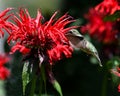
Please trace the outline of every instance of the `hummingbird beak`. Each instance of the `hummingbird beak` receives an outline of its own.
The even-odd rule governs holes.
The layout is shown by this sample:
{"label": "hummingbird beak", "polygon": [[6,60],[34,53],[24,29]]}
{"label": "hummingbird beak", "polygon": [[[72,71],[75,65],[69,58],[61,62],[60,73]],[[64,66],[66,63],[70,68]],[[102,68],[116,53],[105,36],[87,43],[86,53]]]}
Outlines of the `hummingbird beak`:
{"label": "hummingbird beak", "polygon": [[99,57],[98,53],[94,53],[93,56],[95,56],[98,61],[98,62],[101,68],[103,66]]}

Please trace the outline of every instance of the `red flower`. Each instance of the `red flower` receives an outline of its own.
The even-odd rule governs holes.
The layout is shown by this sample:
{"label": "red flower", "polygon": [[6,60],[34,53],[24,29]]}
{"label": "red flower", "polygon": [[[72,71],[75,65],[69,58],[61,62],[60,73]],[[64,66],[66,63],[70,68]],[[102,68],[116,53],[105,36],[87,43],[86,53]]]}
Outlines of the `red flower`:
{"label": "red flower", "polygon": [[115,11],[120,10],[119,1],[117,0],[104,0],[104,1],[95,7],[95,11],[96,10],[103,14],[113,14]]}
{"label": "red flower", "polygon": [[23,53],[30,53],[31,48],[32,49],[36,50],[40,53],[39,54],[43,55],[43,54],[48,56],[51,63],[58,60],[65,56],[66,57],[70,57],[71,55],[72,50],[70,46],[69,41],[65,36],[65,33],[74,28],[76,28],[76,26],[68,27],[64,27],[68,24],[75,21],[75,20],[72,19],[72,17],[66,14],[62,16],[62,17],[57,20],[54,19],[55,15],[56,17],[57,12],[54,13],[50,20],[44,23],[43,22],[43,17],[40,12],[39,10],[37,13],[37,17],[35,18],[31,18],[27,9],[25,9],[25,11],[21,9],[19,14],[19,18],[18,19],[15,15],[13,19],[16,24],[11,23],[12,28],[12,32],[11,32],[9,37],[8,39],[8,43],[12,42],[16,42],[12,49],[12,52],[16,52],[14,51],[19,50]]}
{"label": "red flower", "polygon": [[[6,24],[7,22],[6,21],[11,15],[12,14],[6,15],[12,8],[8,8],[6,9],[0,13],[0,35],[2,35],[3,37],[4,33],[2,30],[3,29],[7,30],[7,26],[10,24]],[[9,31],[8,30],[8,32],[9,32]]]}
{"label": "red flower", "polygon": [[88,22],[86,25],[87,26],[82,27],[81,30],[84,34],[87,30],[91,36],[99,40],[100,41],[101,41],[105,43],[110,43],[115,41],[116,39],[117,30],[115,28],[114,30],[115,22],[106,21],[102,20],[104,19],[104,15],[101,14],[97,11],[93,9],[90,9],[89,13],[85,16],[89,21]]}
{"label": "red flower", "polygon": [[8,62],[9,59],[6,57],[2,55],[0,55],[0,79],[5,80],[10,74],[9,70],[6,68],[4,67],[6,66],[4,66],[6,62]]}

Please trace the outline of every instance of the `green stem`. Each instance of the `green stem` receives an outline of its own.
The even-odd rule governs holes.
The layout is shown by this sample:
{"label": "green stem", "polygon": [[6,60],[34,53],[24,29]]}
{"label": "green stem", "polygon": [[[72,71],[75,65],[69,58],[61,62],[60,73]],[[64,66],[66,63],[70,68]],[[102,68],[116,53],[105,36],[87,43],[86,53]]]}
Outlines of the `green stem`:
{"label": "green stem", "polygon": [[43,83],[43,79],[41,77],[40,82],[40,86],[39,95],[37,96],[41,96],[42,95],[42,91]]}
{"label": "green stem", "polygon": [[34,75],[32,81],[31,87],[30,96],[34,96],[35,89],[37,77],[38,76]]}
{"label": "green stem", "polygon": [[106,71],[103,79],[102,88],[101,96],[107,96],[107,73]]}
{"label": "green stem", "polygon": [[41,76],[42,74],[41,79],[42,77],[41,81],[42,79],[44,84],[45,90],[45,94],[47,94],[46,85],[46,81],[45,68],[43,64],[41,67]]}

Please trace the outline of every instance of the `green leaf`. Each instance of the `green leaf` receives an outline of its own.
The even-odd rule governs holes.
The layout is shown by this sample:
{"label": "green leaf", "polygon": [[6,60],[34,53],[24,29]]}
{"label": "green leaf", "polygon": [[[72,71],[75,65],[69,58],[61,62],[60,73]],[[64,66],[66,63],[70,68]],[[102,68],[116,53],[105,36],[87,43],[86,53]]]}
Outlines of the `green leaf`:
{"label": "green leaf", "polygon": [[60,84],[56,81],[58,80],[54,80],[52,84],[53,84],[53,87],[57,90],[60,95],[61,96],[63,96]]}
{"label": "green leaf", "polygon": [[78,30],[74,29],[70,30],[66,35],[66,36],[70,41],[71,46],[76,50],[77,48],[77,50],[81,50],[88,54],[90,54],[95,57],[96,57],[96,58],[98,61],[100,66],[102,66],[101,61],[99,57],[98,53],[94,45],[83,37],[84,36],[80,34]]}
{"label": "green leaf", "polygon": [[30,78],[28,70],[29,66],[28,68],[29,64],[29,62],[25,62],[23,67],[22,76],[23,88],[23,95],[25,95],[26,84],[27,85],[30,81],[30,79],[29,76]]}
{"label": "green leaf", "polygon": [[120,19],[120,11],[116,11],[114,14],[105,16],[104,19],[104,21],[114,21],[118,19],[119,17]]}

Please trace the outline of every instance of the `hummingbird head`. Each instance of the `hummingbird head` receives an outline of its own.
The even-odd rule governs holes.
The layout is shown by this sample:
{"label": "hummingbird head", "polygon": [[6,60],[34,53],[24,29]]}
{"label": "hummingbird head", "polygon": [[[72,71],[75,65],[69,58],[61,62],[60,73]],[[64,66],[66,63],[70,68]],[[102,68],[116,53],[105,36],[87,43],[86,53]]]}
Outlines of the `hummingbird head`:
{"label": "hummingbird head", "polygon": [[78,40],[83,40],[84,38],[79,32],[79,31],[75,29],[72,29],[65,34],[67,37],[74,37],[80,39]]}

